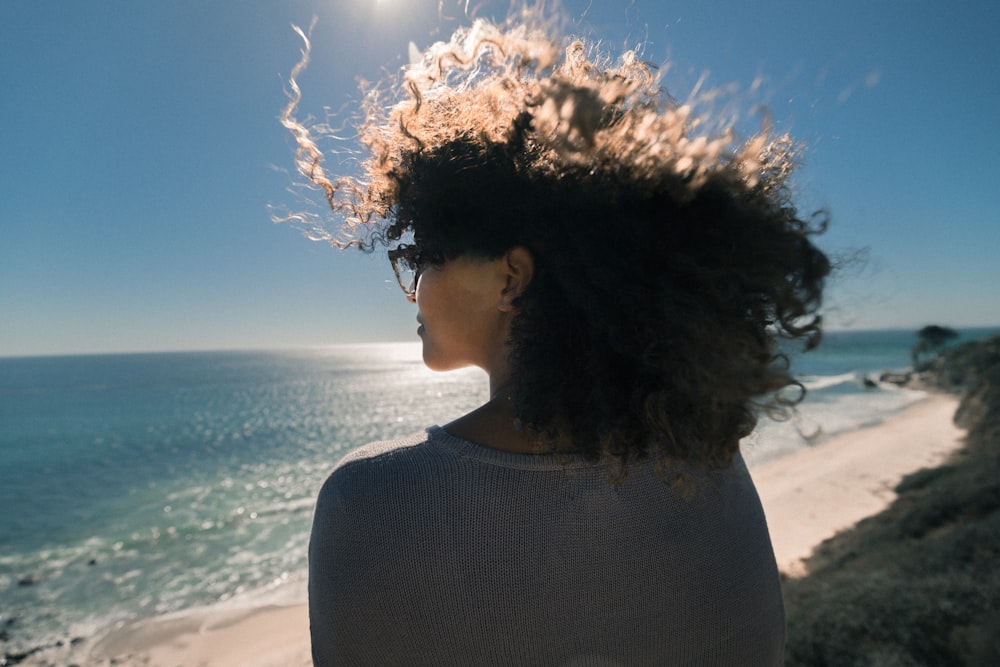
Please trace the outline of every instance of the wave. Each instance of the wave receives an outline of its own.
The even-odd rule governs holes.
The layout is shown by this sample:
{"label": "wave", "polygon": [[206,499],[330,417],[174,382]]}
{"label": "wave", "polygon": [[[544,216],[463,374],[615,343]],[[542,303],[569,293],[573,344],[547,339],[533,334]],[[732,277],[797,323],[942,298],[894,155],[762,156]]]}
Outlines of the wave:
{"label": "wave", "polygon": [[801,380],[807,391],[817,391],[846,384],[850,384],[856,386],[861,386],[861,379],[853,372],[830,376],[806,376]]}

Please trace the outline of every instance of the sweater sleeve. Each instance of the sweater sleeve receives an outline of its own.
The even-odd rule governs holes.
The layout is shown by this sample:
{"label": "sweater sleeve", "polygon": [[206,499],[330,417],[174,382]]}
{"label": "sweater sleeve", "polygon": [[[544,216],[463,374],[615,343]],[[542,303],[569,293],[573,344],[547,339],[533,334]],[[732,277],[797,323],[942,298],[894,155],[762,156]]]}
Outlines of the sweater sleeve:
{"label": "sweater sleeve", "polygon": [[406,654],[414,628],[420,622],[413,617],[426,597],[426,591],[419,589],[421,578],[415,577],[408,566],[413,558],[415,538],[423,533],[426,523],[421,520],[422,503],[409,492],[408,471],[414,466],[406,450],[380,444],[356,452],[340,463],[324,484],[318,496],[309,547],[309,613],[314,667],[334,665],[394,665]]}
{"label": "sweater sleeve", "polygon": [[313,661],[314,667],[327,667],[333,665],[381,665],[381,644],[393,641],[395,626],[402,621],[387,593],[393,587],[396,574],[387,571],[396,560],[391,553],[394,534],[380,520],[378,487],[372,488],[367,475],[357,475],[357,466],[346,466],[335,471],[325,483],[318,497],[309,546],[309,611]]}
{"label": "sweater sleeve", "polygon": [[332,476],[324,485],[319,495],[315,512],[309,547],[309,612],[313,662],[316,667],[325,667],[336,664],[338,646],[344,642],[338,635],[338,627],[332,611],[336,605],[345,604],[338,596],[336,550],[335,545],[349,538],[345,535],[342,508]]}

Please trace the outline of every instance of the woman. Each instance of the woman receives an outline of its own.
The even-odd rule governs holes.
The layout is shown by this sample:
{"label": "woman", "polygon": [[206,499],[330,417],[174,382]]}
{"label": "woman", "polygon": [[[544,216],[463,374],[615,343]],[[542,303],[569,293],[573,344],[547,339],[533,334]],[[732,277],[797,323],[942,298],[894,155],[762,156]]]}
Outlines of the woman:
{"label": "woman", "polygon": [[298,138],[300,167],[348,223],[332,243],[369,249],[384,243],[407,298],[416,304],[424,361],[436,371],[476,365],[489,374],[490,400],[462,418],[402,440],[369,444],[340,461],[319,494],[310,549],[310,613],[315,665],[772,665],[782,663],[784,620],[778,576],[762,509],[738,449],[762,408],[784,408],[776,392],[795,383],[775,346],[776,337],[818,341],[821,287],[830,266],[789,198],[792,144],[764,133],[741,143],[728,128],[696,135],[709,124],[663,95],[651,70],[628,53],[615,66],[593,59],[580,41],[563,49],[536,26],[477,23],[429,49],[405,74],[397,102],[385,109],[374,99],[360,133],[370,153],[361,179],[329,179],[309,130],[294,119],[298,88],[283,120]]}

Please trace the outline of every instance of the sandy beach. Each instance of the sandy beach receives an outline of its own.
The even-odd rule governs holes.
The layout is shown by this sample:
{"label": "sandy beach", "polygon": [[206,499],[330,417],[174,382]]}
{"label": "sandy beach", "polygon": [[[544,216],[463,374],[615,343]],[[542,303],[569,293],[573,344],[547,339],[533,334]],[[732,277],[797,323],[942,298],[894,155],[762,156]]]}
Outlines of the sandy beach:
{"label": "sandy beach", "polygon": [[765,464],[751,471],[766,513],[779,570],[791,576],[803,575],[801,561],[822,541],[887,507],[896,496],[892,489],[906,474],[922,468],[937,466],[961,445],[962,431],[951,422],[959,401],[954,396],[932,395],[903,412],[876,426],[844,434],[813,448],[800,451]]}
{"label": "sandy beach", "polygon": [[[933,395],[879,425],[842,435],[825,443],[760,466],[752,471],[767,515],[779,567],[789,577],[803,574],[802,558],[826,538],[885,508],[894,499],[893,487],[906,473],[939,464],[960,446],[963,432],[951,423],[959,400],[949,396]],[[120,630],[96,643],[90,651],[90,665],[143,665],[149,667],[202,666],[209,667],[265,667],[310,665],[307,611],[304,605],[237,611],[196,613],[176,619],[152,621]]]}

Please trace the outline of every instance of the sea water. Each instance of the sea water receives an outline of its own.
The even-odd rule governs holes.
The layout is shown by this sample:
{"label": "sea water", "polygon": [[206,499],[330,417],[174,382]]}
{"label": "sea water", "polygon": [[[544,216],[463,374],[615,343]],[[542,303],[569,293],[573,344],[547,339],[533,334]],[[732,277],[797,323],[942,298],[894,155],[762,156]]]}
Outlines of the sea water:
{"label": "sea water", "polygon": [[[212,605],[250,606],[304,600],[307,543],[315,494],[333,465],[347,451],[366,442],[411,434],[432,423],[442,424],[481,404],[487,399],[486,375],[475,369],[437,375],[422,367],[419,344],[372,344],[293,352],[216,352],[0,359],[0,647],[10,652],[98,634],[120,623]],[[908,331],[828,333],[821,348],[803,356],[792,352],[794,367],[809,392],[793,418],[780,423],[764,420],[743,446],[751,467],[846,431],[877,423],[922,398],[924,393],[883,383],[866,389],[863,377],[907,368],[914,334]],[[985,336],[989,330],[963,332],[965,338]]]}

